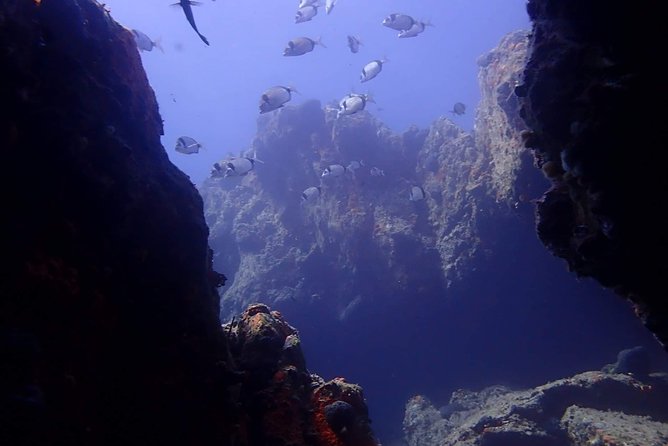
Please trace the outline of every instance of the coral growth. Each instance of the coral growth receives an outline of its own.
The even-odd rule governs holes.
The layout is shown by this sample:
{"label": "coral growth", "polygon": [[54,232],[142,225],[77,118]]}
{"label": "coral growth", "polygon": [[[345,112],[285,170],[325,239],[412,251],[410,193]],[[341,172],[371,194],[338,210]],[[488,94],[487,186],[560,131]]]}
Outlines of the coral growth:
{"label": "coral growth", "polygon": [[[370,428],[367,409],[360,386],[346,383],[341,377],[327,383],[316,375],[310,374],[306,368],[297,331],[284,321],[280,313],[270,310],[265,304],[252,304],[244,311],[240,318],[223,326],[230,340],[231,354],[242,376],[237,403],[247,409],[247,415],[239,426],[237,437],[241,446],[267,444],[293,446],[312,444],[320,446],[378,446]],[[343,403],[348,405],[345,410],[334,410]]]}

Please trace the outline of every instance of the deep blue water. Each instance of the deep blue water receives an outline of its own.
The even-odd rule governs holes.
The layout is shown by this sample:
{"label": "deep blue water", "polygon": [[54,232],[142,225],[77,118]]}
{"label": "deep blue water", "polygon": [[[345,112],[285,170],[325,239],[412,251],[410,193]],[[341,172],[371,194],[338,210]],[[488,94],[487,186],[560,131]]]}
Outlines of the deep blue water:
{"label": "deep blue water", "polygon": [[[150,82],[156,93],[165,125],[163,143],[172,161],[199,185],[207,176],[214,162],[248,147],[255,133],[259,97],[265,89],[274,85],[292,85],[301,92],[292,100],[297,103],[314,98],[324,104],[339,99],[351,91],[372,93],[378,104],[368,109],[398,133],[413,123],[425,128],[459,101],[468,105],[467,115],[454,118],[465,130],[471,130],[479,96],[476,59],[495,46],[506,33],[530,26],[521,0],[340,0],[329,17],[322,10],[310,23],[294,24],[297,0],[239,1],[205,1],[193,11],[199,28],[212,44],[207,48],[187,23],[180,7],[169,7],[170,1],[106,0],[112,16],[127,27],[137,29],[160,41],[165,51],[144,52],[141,56]],[[481,274],[462,287],[415,301],[385,302],[381,295],[362,305],[344,322],[319,317],[318,312],[285,311],[286,319],[300,330],[309,369],[328,380],[339,375],[364,386],[375,431],[383,442],[399,437],[405,401],[417,393],[425,394],[438,405],[446,403],[450,392],[461,386],[476,390],[489,385],[531,386],[613,362],[618,351],[641,343],[649,348],[658,366],[666,366],[665,354],[636,318],[628,304],[590,280],[579,281],[542,247],[528,224],[522,237],[509,243],[492,264],[478,266]],[[396,32],[379,24],[391,12],[403,12],[435,24],[415,39],[397,39]],[[282,51],[289,39],[301,36],[321,38],[327,46],[300,57],[282,57]],[[359,83],[360,70],[368,61],[385,57],[390,60],[376,79],[364,84]],[[199,154],[185,155],[173,150],[177,137],[192,136],[206,147]],[[348,52],[346,35],[355,34],[364,42],[358,55]]]}

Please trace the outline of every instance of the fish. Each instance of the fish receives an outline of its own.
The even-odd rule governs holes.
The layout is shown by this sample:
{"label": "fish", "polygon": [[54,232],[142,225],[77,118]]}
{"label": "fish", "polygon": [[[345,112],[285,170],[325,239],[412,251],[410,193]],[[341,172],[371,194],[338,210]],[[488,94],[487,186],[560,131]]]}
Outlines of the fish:
{"label": "fish", "polygon": [[362,43],[356,36],[348,35],[347,38],[348,42],[348,46],[351,52],[356,54],[359,50],[360,45],[362,45]]}
{"label": "fish", "polygon": [[311,186],[304,190],[301,197],[303,203],[306,202],[312,201],[320,197],[321,193],[321,187],[319,186]]}
{"label": "fish", "polygon": [[357,170],[364,166],[364,165],[363,161],[359,161],[353,160],[346,167],[347,170],[352,172],[353,173]]}
{"label": "fish", "polygon": [[332,164],[334,165],[330,165],[323,170],[321,177],[337,177],[342,175],[347,171],[346,167],[343,166],[339,164]]}
{"label": "fish", "polygon": [[316,5],[319,1],[320,0],[301,0],[298,6],[300,9],[304,7],[312,5]]}
{"label": "fish", "polygon": [[373,176],[385,176],[384,170],[383,170],[375,166],[370,169],[370,174]]}
{"label": "fish", "polygon": [[284,50],[283,55],[286,56],[297,56],[305,54],[312,51],[317,44],[325,48],[327,48],[322,41],[320,37],[316,40],[306,37],[299,37],[289,41],[287,46]]}
{"label": "fish", "polygon": [[298,9],[295,16],[295,23],[301,23],[312,20],[313,17],[317,15],[317,10],[318,6],[314,4],[315,5],[309,5]]}
{"label": "fish", "polygon": [[338,0],[326,0],[325,9],[327,14],[329,14],[331,12]]}
{"label": "fish", "polygon": [[150,39],[147,35],[140,31],[135,29],[130,29],[133,35],[137,46],[139,50],[146,51],[151,51],[155,48],[157,48],[164,53],[164,49],[161,45],[160,38],[156,39],[155,41]]}
{"label": "fish", "polygon": [[394,13],[389,15],[382,21],[382,25],[398,31],[410,30],[412,26],[416,23],[416,20],[412,17],[408,15],[399,13]]}
{"label": "fish", "polygon": [[378,60],[374,60],[370,62],[364,66],[360,78],[362,83],[370,80],[374,78],[382,71],[382,67],[384,63],[389,61],[386,59],[382,59]]}
{"label": "fish", "polygon": [[189,0],[179,0],[178,3],[173,4],[173,6],[180,6],[183,10],[187,20],[191,26],[193,28],[200,38],[207,46],[210,45],[206,37],[200,33],[195,23],[194,16],[192,10],[192,5],[199,5],[200,3],[195,1]]}
{"label": "fish", "polygon": [[269,112],[280,108],[284,106],[284,104],[291,100],[292,93],[297,91],[293,87],[275,86],[265,91],[262,95],[259,106],[261,114]]}
{"label": "fish", "polygon": [[175,150],[181,153],[188,154],[198,153],[200,148],[202,148],[202,145],[192,138],[187,136],[182,136],[177,139]]}
{"label": "fish", "polygon": [[416,21],[410,29],[406,30],[401,30],[398,34],[398,38],[406,38],[415,37],[424,32],[426,26],[434,26],[430,22]]}
{"label": "fish", "polygon": [[341,116],[354,114],[364,109],[367,102],[375,102],[371,96],[366,94],[362,94],[350,93],[343,98],[339,103],[339,108],[337,112],[337,118]]}
{"label": "fish", "polygon": [[417,185],[413,185],[410,190],[409,196],[409,200],[412,201],[418,201],[422,200],[426,197],[426,193],[422,187]]}
{"label": "fish", "polygon": [[465,114],[465,110],[466,108],[465,104],[461,103],[462,102],[458,102],[454,104],[453,109],[449,112],[457,115],[461,115]]}
{"label": "fish", "polygon": [[256,162],[264,163],[254,156],[252,157],[244,156],[242,157],[234,157],[226,159],[214,164],[212,172],[212,176],[223,176],[226,178],[236,176],[244,176],[254,169]]}

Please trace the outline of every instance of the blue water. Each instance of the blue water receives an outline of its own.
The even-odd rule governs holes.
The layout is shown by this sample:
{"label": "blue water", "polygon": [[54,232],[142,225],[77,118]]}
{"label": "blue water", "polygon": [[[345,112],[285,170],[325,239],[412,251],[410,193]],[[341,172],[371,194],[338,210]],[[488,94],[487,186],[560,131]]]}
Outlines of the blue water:
{"label": "blue water", "polygon": [[[169,7],[169,1],[107,0],[107,6],[116,20],[161,41],[165,53],[156,50],[140,53],[149,79],[156,93],[165,127],[163,143],[172,161],[198,185],[207,177],[213,164],[227,155],[248,148],[255,134],[261,92],[274,85],[294,86],[300,93],[292,99],[296,103],[316,98],[324,104],[338,100],[350,91],[372,93],[377,103],[368,110],[397,133],[414,124],[425,128],[440,115],[448,115],[464,129],[472,130],[479,95],[476,59],[494,47],[507,32],[530,28],[522,0],[340,0],[329,16],[322,9],[310,23],[294,24],[297,0],[239,1],[205,1],[194,9],[196,24],[212,45],[206,47],[191,28],[179,7]],[[439,295],[396,308],[379,298],[356,309],[346,321],[326,324],[314,313],[286,312],[285,317],[300,330],[309,370],[329,379],[339,375],[364,386],[375,431],[385,444],[400,437],[404,403],[413,395],[423,392],[438,405],[446,404],[450,392],[461,386],[477,390],[487,385],[532,386],[614,362],[617,351],[639,344],[648,346],[655,360],[666,362],[661,350],[634,316],[629,305],[592,281],[577,281],[560,260],[552,257],[537,240],[529,224],[521,241],[509,241],[500,265],[479,265],[486,275],[476,278],[477,287],[457,291],[457,299],[445,299]],[[402,12],[435,24],[413,39],[397,39],[397,32],[381,25],[382,18],[392,12]],[[297,57],[281,56],[288,40],[302,36],[322,39],[328,48],[316,47],[312,53]],[[377,78],[363,84],[358,80],[364,64],[378,58],[390,59]],[[173,150],[178,136],[191,136],[205,146],[199,154],[185,155]],[[364,44],[355,55],[347,49],[347,34],[357,35]],[[466,115],[453,117],[448,112],[456,101],[468,105]]]}
{"label": "blue water", "polygon": [[[479,98],[476,58],[497,45],[507,32],[530,27],[523,0],[339,0],[329,16],[322,7],[313,21],[297,24],[293,23],[298,0],[241,1],[205,0],[194,11],[196,23],[211,44],[208,48],[189,26],[180,7],[171,7],[169,1],[108,0],[106,4],[114,18],[127,27],[140,30],[153,39],[160,39],[165,54],[157,50],[142,53],[144,66],[157,96],[165,126],[163,143],[172,161],[198,185],[206,178],[213,163],[233,152],[248,148],[255,133],[259,98],[264,90],[274,85],[294,86],[301,94],[294,96],[294,103],[317,98],[324,104],[341,98],[351,91],[371,93],[378,104],[368,109],[394,131],[402,131],[413,124],[426,128],[436,117],[448,113],[456,101],[468,105],[468,113],[455,119],[465,129],[472,130],[475,105]],[[398,39],[396,31],[381,25],[383,18],[392,12],[401,12],[434,24],[416,38]],[[297,57],[283,57],[283,50],[290,39],[302,36],[322,39],[328,48],[316,47],[313,52]],[[198,155],[185,155],[174,151],[175,140],[182,135],[193,137],[206,147]],[[359,80],[362,67],[373,59],[390,59],[377,78],[363,84]],[[357,35],[363,43],[358,54],[351,53],[347,46],[347,34]]]}

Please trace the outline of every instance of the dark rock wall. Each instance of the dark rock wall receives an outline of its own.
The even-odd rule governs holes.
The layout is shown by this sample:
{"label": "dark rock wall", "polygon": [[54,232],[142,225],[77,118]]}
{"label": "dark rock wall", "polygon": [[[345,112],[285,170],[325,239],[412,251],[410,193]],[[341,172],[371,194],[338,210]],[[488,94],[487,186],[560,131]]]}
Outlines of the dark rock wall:
{"label": "dark rock wall", "polygon": [[631,7],[623,2],[531,0],[527,7],[534,24],[531,36],[531,55],[524,73],[524,82],[515,91],[523,97],[522,115],[531,132],[526,134],[526,145],[534,150],[536,163],[552,181],[552,186],[541,199],[537,208],[537,228],[539,236],[551,252],[567,261],[569,268],[579,276],[592,277],[635,303],[637,312],[665,346],[668,342],[668,292],[665,279],[668,274],[666,192],[668,188],[665,112],[662,107],[668,97],[666,84],[656,64],[668,35],[653,2],[642,2]]}
{"label": "dark rock wall", "polygon": [[113,21],[92,1],[27,1],[3,1],[0,7],[0,145],[5,168],[0,185],[4,210],[0,231],[2,254],[0,297],[0,406],[0,444],[20,444],[18,437],[35,444],[166,444],[170,441],[200,443],[225,438],[224,408],[219,389],[224,383],[224,342],[217,318],[217,303],[201,198],[186,176],[170,163],[160,143],[162,123],[131,34]]}

